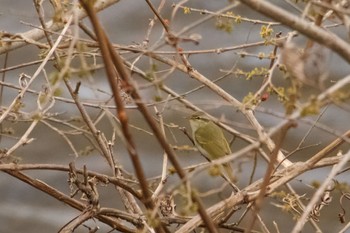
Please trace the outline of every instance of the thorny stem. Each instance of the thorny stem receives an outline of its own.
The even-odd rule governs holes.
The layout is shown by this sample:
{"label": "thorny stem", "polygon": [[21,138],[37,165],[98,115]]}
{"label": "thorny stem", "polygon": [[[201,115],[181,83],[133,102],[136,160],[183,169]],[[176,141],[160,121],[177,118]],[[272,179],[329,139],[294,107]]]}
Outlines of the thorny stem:
{"label": "thorny stem", "polygon": [[[33,179],[26,175],[20,172],[12,170],[4,170],[4,172],[20,180],[41,191],[48,194],[53,197],[60,201],[62,201],[66,204],[72,207],[81,211],[83,211],[86,207],[86,205],[78,201],[55,189],[41,181],[37,179]],[[127,227],[123,224],[119,222],[119,220],[107,216],[99,215],[94,216],[101,221],[123,232],[134,233],[134,231],[128,227]]]}
{"label": "thorny stem", "polygon": [[[123,133],[127,143],[127,149],[132,161],[135,168],[136,175],[140,183],[143,195],[143,202],[148,209],[153,210],[154,208],[154,204],[151,198],[151,195],[147,183],[145,175],[136,150],[136,147],[133,141],[128,125],[128,119],[125,110],[123,102],[121,98],[118,85],[116,79],[115,80],[116,75],[112,61],[112,56],[111,51],[108,46],[109,42],[97,18],[95,11],[91,2],[89,3],[86,1],[81,0],[80,2],[86,11],[93,25],[95,33],[100,45],[101,52],[106,68],[107,75],[114,97],[117,107],[117,114],[119,119],[121,123]],[[168,232],[167,228],[161,224],[155,227],[157,232]],[[125,69],[119,69],[116,67],[120,76],[124,78],[129,76],[128,75]]]}
{"label": "thorny stem", "polygon": [[[121,122],[127,119],[125,112],[123,112],[118,103],[118,91],[115,79],[114,78],[113,65],[108,57],[111,57],[115,67],[122,80],[125,82],[126,89],[130,94],[136,104],[150,126],[161,145],[164,149],[181,179],[186,180],[186,175],[176,158],[175,154],[160,130],[155,121],[148,112],[146,107],[141,100],[141,98],[136,88],[132,83],[121,58],[115,51],[99,24],[94,11],[91,5],[86,4],[81,0],[81,2],[88,14],[94,27],[96,36],[99,40],[101,48],[101,52],[104,58],[104,62],[106,66],[106,69],[111,87],[114,94],[117,106],[118,116]],[[145,200],[145,206],[151,209],[155,208],[150,193],[149,194],[147,183],[144,176],[142,167],[139,162],[135,149],[127,148],[128,149],[135,167],[136,173],[139,179]],[[205,209],[201,203],[200,199],[197,195],[193,195],[193,198],[197,204],[199,213],[210,232],[218,232],[212,221],[207,214]],[[127,124],[123,125],[122,122],[122,127],[127,140],[129,141],[129,145],[132,146],[131,142],[131,138],[127,130]],[[167,228],[158,228],[161,232]],[[122,101],[120,105],[123,105]]]}
{"label": "thorny stem", "polygon": [[305,20],[301,19],[298,17],[279,7],[278,7],[267,1],[245,0],[239,0],[243,3],[255,10],[284,24],[285,25],[294,29],[319,43],[324,45],[336,52],[342,57],[350,64],[350,49],[347,42],[346,42],[334,34],[330,32],[313,25]]}

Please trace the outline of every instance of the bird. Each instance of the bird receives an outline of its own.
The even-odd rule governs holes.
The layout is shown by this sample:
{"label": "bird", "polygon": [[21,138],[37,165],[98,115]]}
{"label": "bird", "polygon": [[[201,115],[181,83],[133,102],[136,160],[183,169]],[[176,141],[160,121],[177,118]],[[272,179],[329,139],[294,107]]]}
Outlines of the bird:
{"label": "bird", "polygon": [[[198,150],[202,154],[210,161],[218,159],[228,155],[232,153],[230,147],[226,138],[223,133],[222,129],[211,120],[203,115],[199,114],[195,114],[190,117],[190,124],[192,131],[192,135],[194,143]],[[225,163],[219,166],[221,173],[224,177],[224,178],[229,180],[231,184],[235,183],[236,179],[231,166],[230,163]],[[226,175],[221,171],[223,170],[225,171]]]}

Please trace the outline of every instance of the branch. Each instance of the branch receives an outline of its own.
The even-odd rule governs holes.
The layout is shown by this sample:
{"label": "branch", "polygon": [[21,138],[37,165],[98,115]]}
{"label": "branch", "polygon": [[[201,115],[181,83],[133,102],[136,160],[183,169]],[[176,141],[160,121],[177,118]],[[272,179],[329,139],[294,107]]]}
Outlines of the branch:
{"label": "branch", "polygon": [[[16,172],[23,170],[40,170],[61,171],[67,172],[71,169],[68,166],[52,164],[17,164],[13,163],[7,164],[1,164],[0,162],[0,171],[18,171]],[[128,185],[124,181],[123,179],[109,176],[99,173],[91,171],[87,171],[88,176],[97,178],[99,181],[105,184],[112,183],[112,184],[121,188],[132,194],[135,197],[140,200],[141,198],[141,194],[133,189]],[[83,174],[83,171],[80,169],[76,169],[77,174]]]}
{"label": "branch", "polygon": [[[21,38],[28,39],[31,41],[38,41],[43,38],[45,37],[45,33],[42,27],[37,29],[33,29],[29,31],[22,33],[21,33],[17,35]],[[0,47],[0,55],[2,54],[10,51],[24,46],[27,45],[26,41],[21,41],[19,42],[12,42]],[[97,0],[95,5],[96,9],[96,11],[100,11],[120,1],[121,0]],[[53,20],[51,20],[46,23],[46,27],[51,31],[58,31],[64,27],[64,24],[60,23],[56,23],[55,24]],[[80,20],[86,17],[87,16],[86,12],[82,9],[78,9],[78,17]]]}
{"label": "branch", "polygon": [[342,57],[350,64],[350,47],[348,43],[343,40],[333,33],[325,30],[319,27],[312,24],[312,23],[305,20],[279,7],[278,7],[267,1],[257,0],[239,0],[243,3],[247,5],[251,8],[297,31],[323,45],[324,45],[340,55]]}
{"label": "branch", "polygon": [[[268,186],[268,190],[266,194],[267,195],[273,192],[280,187],[301,174],[305,173],[307,171],[321,167],[333,165],[338,163],[344,159],[344,156],[336,156],[331,158],[327,158],[317,163],[310,167],[309,161],[296,163],[292,166],[279,170],[273,177],[270,182]],[[260,188],[264,179],[260,179],[245,188],[239,192],[220,202],[208,208],[207,212],[212,219],[214,219],[221,215],[225,210],[234,208],[236,206],[254,201],[258,198]],[[190,232],[197,227],[201,225],[201,219],[199,215],[195,216],[179,229],[174,233],[185,233]]]}
{"label": "branch", "polygon": [[[270,151],[274,151],[275,145],[271,138],[268,136],[264,129],[258,121],[254,115],[253,111],[249,109],[245,109],[242,103],[235,98],[220,87],[208,79],[196,70],[193,69],[189,70],[187,66],[179,63],[171,59],[161,56],[155,54],[151,52],[145,54],[149,56],[164,63],[176,68],[181,71],[188,74],[190,77],[195,79],[206,86],[225,100],[235,108],[240,109],[240,110],[248,120],[257,132],[259,136],[260,141],[266,144]],[[281,163],[285,168],[293,164],[293,163],[286,159],[282,152],[278,151],[277,155],[277,159],[278,163]]]}
{"label": "branch", "polygon": [[[81,211],[83,211],[86,207],[86,205],[74,199],[69,197],[63,193],[55,189],[41,181],[37,179],[33,179],[20,172],[11,170],[5,170],[4,172],[16,178],[45,193],[53,197],[59,201],[64,203],[72,207]],[[133,233],[136,232],[123,224],[119,223],[119,220],[110,217],[99,215],[97,215],[96,218],[114,228],[119,230],[123,232]]]}
{"label": "branch", "polygon": [[337,174],[345,165],[350,159],[350,149],[345,155],[344,153],[342,160],[334,166],[330,173],[328,175],[326,179],[322,184],[317,190],[308,204],[302,215],[297,222],[292,232],[292,233],[296,233],[301,232],[302,229],[307,220],[309,215],[320,198],[326,190],[329,185]]}
{"label": "branch", "polygon": [[[102,57],[104,62],[108,80],[113,93],[115,102],[117,106],[117,114],[122,126],[122,131],[127,143],[127,149],[132,161],[138,179],[141,187],[143,196],[142,201],[146,208],[152,211],[156,207],[151,197],[143,167],[142,166],[139,157],[137,153],[135,144],[131,135],[128,124],[128,117],[125,111],[123,100],[121,99],[120,92],[116,77],[115,68],[116,68],[123,81],[130,85],[129,80],[129,75],[124,67],[118,54],[116,54],[102,27],[99,22],[92,2],[80,0],[81,5],[83,6],[87,13],[93,26],[101,51]],[[162,224],[155,226],[156,232],[168,232],[167,228]],[[132,97],[135,99],[136,88],[134,88],[131,92]],[[155,219],[159,218],[156,214]]]}

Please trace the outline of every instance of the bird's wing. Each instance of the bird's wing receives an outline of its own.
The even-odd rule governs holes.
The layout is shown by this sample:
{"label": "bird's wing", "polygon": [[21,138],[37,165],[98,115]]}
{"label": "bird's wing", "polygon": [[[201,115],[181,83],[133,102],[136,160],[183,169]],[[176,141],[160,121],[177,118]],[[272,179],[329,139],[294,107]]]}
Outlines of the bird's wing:
{"label": "bird's wing", "polygon": [[[197,130],[195,134],[195,139],[206,152],[208,153],[209,159],[213,160],[222,157],[231,153],[230,147],[229,146],[224,136],[222,131],[217,125],[212,122],[208,122],[207,124],[213,124],[209,126],[211,127],[202,127]],[[222,140],[218,140],[218,137],[224,139]]]}

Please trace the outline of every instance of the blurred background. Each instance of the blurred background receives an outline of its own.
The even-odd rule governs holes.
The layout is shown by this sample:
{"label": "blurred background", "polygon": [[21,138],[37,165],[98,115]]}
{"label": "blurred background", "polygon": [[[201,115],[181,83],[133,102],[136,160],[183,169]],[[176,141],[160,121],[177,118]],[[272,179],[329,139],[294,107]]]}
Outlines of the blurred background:
{"label": "blurred background", "polygon": [[[79,213],[47,195],[4,173],[0,173],[0,232],[55,232]],[[211,52],[193,54],[188,58],[193,67],[210,80],[214,80],[225,75],[232,69],[232,73],[216,83],[222,88],[240,101],[250,92],[255,92],[261,86],[263,77],[256,76],[249,80],[243,75],[237,74],[238,70],[248,72],[257,67],[268,67],[271,60],[258,58],[248,54],[270,53],[274,46],[253,46],[220,53]],[[67,164],[74,161],[78,169],[85,165],[91,170],[104,173],[109,169],[105,160],[95,150],[88,153],[90,142],[80,135],[69,137],[81,156],[76,157],[61,135],[47,125],[39,124],[30,136],[35,141],[15,151],[16,160],[20,163]],[[291,161],[305,160],[344,132],[349,129],[350,109],[333,105],[321,110],[322,114],[304,118],[298,122],[298,126],[289,132],[283,148],[287,153],[294,150],[307,134],[304,143],[305,148],[293,154]],[[121,1],[99,13],[99,17],[112,42],[125,46],[141,46],[153,15],[146,2],[137,0]],[[164,79],[163,83],[199,107],[220,118],[240,132],[256,136],[247,121],[239,111],[206,88],[194,91],[200,84],[183,73],[175,71]],[[188,31],[182,36],[200,35],[201,39],[198,45],[190,42],[180,44],[184,50],[211,50],[251,43],[261,42],[260,31],[262,24],[244,21],[240,23],[231,23],[232,27],[224,30],[219,29],[220,18],[213,17]],[[158,110],[162,112],[166,125],[166,133],[171,144],[187,150],[176,150],[182,165],[187,166],[206,161],[192,147],[191,142],[178,127],[184,127],[190,131],[187,119],[193,112],[176,100],[169,100],[157,105]],[[154,178],[160,175],[163,151],[151,134],[140,114],[131,102],[127,110],[136,144],[148,177]],[[0,0],[0,30],[14,34],[25,32],[40,24],[32,1],[22,0],[18,1]],[[110,99],[110,90],[102,68],[93,73],[92,79],[84,79],[79,97],[86,102],[99,104]],[[284,108],[276,96],[271,95],[268,101],[262,103],[255,113],[258,120],[267,129],[276,125],[283,120]],[[51,171],[25,171],[25,174],[43,181],[66,193],[70,192],[66,173]],[[40,51],[36,46],[28,45],[8,53],[7,67],[13,66],[38,60]],[[13,130],[13,136],[1,135],[1,149],[11,147],[26,130],[31,122],[6,120],[2,125],[2,130]],[[315,180],[323,181],[329,172],[329,168],[308,172],[291,183],[299,189],[299,194],[312,195],[314,189],[308,185]],[[57,114],[57,120],[68,120],[77,125],[83,125],[75,104],[57,100],[50,112]],[[264,220],[272,225],[272,221],[277,222],[281,229],[290,229],[294,224],[289,213],[273,214],[281,210],[271,205],[263,210]],[[170,97],[137,75],[133,73],[133,78],[137,83],[146,102],[152,104],[157,97],[165,100]],[[331,52],[329,68],[329,79],[336,81],[349,74],[350,66],[337,55]],[[177,32],[208,15],[193,11],[189,14],[184,14],[180,9],[171,23],[171,30]],[[143,55],[134,65],[148,74],[156,67],[158,79],[170,68]],[[187,7],[215,12],[228,6],[228,1],[210,1],[192,0],[185,3]],[[337,218],[338,208],[329,209],[320,218],[320,224],[326,233],[342,227]],[[222,184],[221,178],[214,178],[203,172],[194,178],[194,184],[202,193]],[[123,208],[116,195],[116,191],[108,187],[99,187],[101,206]],[[246,187],[253,168],[253,161],[242,159],[235,167],[239,173],[239,187]],[[17,85],[21,73],[32,75],[40,64],[6,71],[5,82]],[[115,155],[125,169],[133,174],[133,169],[130,159],[122,142],[116,139]],[[239,5],[229,11],[247,18],[274,22],[242,5]],[[1,106],[8,106],[19,92],[15,88],[4,87]],[[26,94],[24,100],[23,112],[31,113],[37,106],[37,95]],[[108,118],[104,117],[97,125],[107,138],[111,137],[114,130]],[[150,37],[149,47],[157,42],[163,33],[161,25],[157,21]],[[284,78],[283,73],[277,70],[273,76],[275,86],[287,86],[289,81]],[[302,101],[307,101],[310,96],[319,93],[317,88],[303,87]],[[172,4],[180,1],[166,2],[161,14],[165,18],[170,19],[173,8]],[[287,1],[271,1],[294,13],[299,14]],[[232,148],[233,152],[247,145],[244,141],[238,138],[233,141]],[[50,19],[54,13],[48,1],[44,1],[46,18]],[[273,26],[274,33],[281,32],[284,36],[291,30],[281,25]],[[339,27],[328,29],[348,40],[346,31]],[[254,181],[262,177],[266,167],[259,166],[254,175]],[[101,113],[99,107],[88,107],[89,115],[96,117]],[[123,56],[133,63],[139,54],[122,52]],[[33,85],[33,89],[40,90],[44,79],[43,74]],[[49,75],[56,70],[50,61],[45,67],[45,72]],[[106,231],[110,228],[99,222],[90,221],[87,225],[92,226],[97,225]],[[292,41],[302,46],[307,40],[300,35]],[[224,197],[217,196],[205,199],[208,205]],[[171,47],[164,45],[157,50],[161,51],[174,51]],[[170,176],[167,186],[178,181],[177,177]],[[349,176],[345,174],[337,177],[340,181],[348,181]],[[71,98],[62,85],[62,97]],[[51,125],[62,128],[61,123],[48,120]],[[0,56],[0,67],[4,66],[5,54]],[[348,144],[341,147],[345,152],[350,148]],[[80,77],[72,77],[72,83],[79,81]],[[317,118],[319,127],[311,128]],[[96,56],[96,62],[102,64],[100,57]],[[227,191],[221,194],[226,197],[231,193]],[[267,203],[278,202],[270,198]],[[152,1],[157,7],[160,1]],[[86,229],[80,229],[76,232],[86,232]],[[305,233],[311,229],[307,224]],[[93,63],[93,58],[88,58],[88,62]],[[232,135],[225,134],[232,141]],[[91,24],[85,19],[86,26]],[[113,105],[113,101],[106,104]]]}

